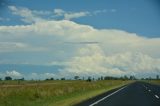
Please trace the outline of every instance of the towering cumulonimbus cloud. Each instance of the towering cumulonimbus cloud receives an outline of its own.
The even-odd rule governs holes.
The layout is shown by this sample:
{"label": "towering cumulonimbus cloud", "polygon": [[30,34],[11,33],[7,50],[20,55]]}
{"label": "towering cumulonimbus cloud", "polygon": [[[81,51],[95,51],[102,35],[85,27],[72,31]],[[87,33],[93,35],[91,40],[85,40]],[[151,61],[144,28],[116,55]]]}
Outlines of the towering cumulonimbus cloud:
{"label": "towering cumulonimbus cloud", "polygon": [[[126,75],[149,76],[154,76],[160,73],[160,53],[160,38],[146,38],[138,35],[134,33],[130,33],[122,30],[110,29],[98,29],[91,27],[93,26],[79,24],[72,21],[65,20],[57,21],[48,21],[46,20],[41,22],[37,22],[33,24],[27,25],[5,26],[0,26],[0,53],[5,53],[15,55],[9,63],[21,63],[25,62],[33,64],[39,64],[54,65],[54,63],[59,64],[66,67],[62,69],[55,75],[60,76],[67,75],[65,76],[73,75],[88,76],[90,75],[95,76],[108,75],[117,76]],[[16,58],[16,54],[17,54],[24,58],[20,59]],[[9,56],[6,55],[5,59],[9,60]],[[43,56],[44,61],[38,56]],[[2,58],[1,63],[6,62]],[[26,54],[22,53],[26,51]],[[36,55],[32,55],[35,53]]]}

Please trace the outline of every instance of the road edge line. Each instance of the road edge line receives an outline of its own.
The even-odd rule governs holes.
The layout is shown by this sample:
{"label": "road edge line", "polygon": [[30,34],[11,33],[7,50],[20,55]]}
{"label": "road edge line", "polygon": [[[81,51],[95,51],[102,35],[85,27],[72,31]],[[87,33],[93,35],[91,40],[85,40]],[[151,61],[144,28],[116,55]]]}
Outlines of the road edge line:
{"label": "road edge line", "polygon": [[122,90],[128,86],[125,86],[121,88],[110,94],[106,96],[95,102],[89,105],[89,106],[93,106],[104,100],[109,97]]}

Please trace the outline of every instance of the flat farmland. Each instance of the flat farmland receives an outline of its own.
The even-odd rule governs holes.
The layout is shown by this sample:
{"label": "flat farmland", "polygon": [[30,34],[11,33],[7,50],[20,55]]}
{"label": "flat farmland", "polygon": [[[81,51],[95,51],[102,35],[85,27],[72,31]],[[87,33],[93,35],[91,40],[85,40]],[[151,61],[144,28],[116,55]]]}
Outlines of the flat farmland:
{"label": "flat farmland", "polygon": [[134,81],[111,80],[109,80],[95,81],[89,82],[81,80],[63,80],[65,81],[59,80],[54,80],[52,81],[0,81],[0,102],[1,106],[70,106],[78,103],[82,101],[93,97],[97,95],[115,88],[117,88],[132,82]]}

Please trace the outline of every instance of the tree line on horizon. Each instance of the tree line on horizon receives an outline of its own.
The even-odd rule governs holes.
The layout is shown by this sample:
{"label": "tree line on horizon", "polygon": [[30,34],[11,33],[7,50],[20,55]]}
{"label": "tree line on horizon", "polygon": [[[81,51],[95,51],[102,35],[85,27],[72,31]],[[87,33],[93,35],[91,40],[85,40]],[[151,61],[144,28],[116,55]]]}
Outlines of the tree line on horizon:
{"label": "tree line on horizon", "polygon": [[[86,78],[84,77],[80,78],[80,76],[74,76],[74,78],[72,79],[66,79],[65,77],[59,78],[61,79],[56,79],[52,77],[51,78],[47,78],[44,80],[85,80],[91,82],[89,81],[103,80],[136,80],[138,79],[134,76],[129,76],[129,77],[126,75],[125,75],[121,77],[106,76],[102,76],[97,78],[91,77],[90,76]],[[6,80],[15,80],[24,81],[25,79],[26,78],[14,79],[10,76],[7,76],[3,79]],[[156,74],[156,78],[149,77],[147,78],[141,78],[141,80],[159,80],[160,79],[158,74],[157,76]],[[3,78],[0,78],[0,82],[2,79]],[[34,80],[33,78],[32,80]]]}

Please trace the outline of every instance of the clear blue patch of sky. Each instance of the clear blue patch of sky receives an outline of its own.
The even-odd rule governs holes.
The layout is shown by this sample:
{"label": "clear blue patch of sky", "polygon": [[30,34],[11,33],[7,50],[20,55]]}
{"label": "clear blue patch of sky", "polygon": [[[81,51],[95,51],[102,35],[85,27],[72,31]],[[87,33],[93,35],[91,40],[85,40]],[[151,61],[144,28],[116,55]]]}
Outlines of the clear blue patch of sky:
{"label": "clear blue patch of sky", "polygon": [[54,73],[55,74],[59,72],[59,70],[65,68],[62,66],[54,65],[50,66],[40,65],[34,65],[20,64],[0,64],[0,71],[1,73],[5,73],[7,71],[11,71],[15,70],[23,74],[28,75],[26,74],[36,73],[40,74],[49,73]]}

